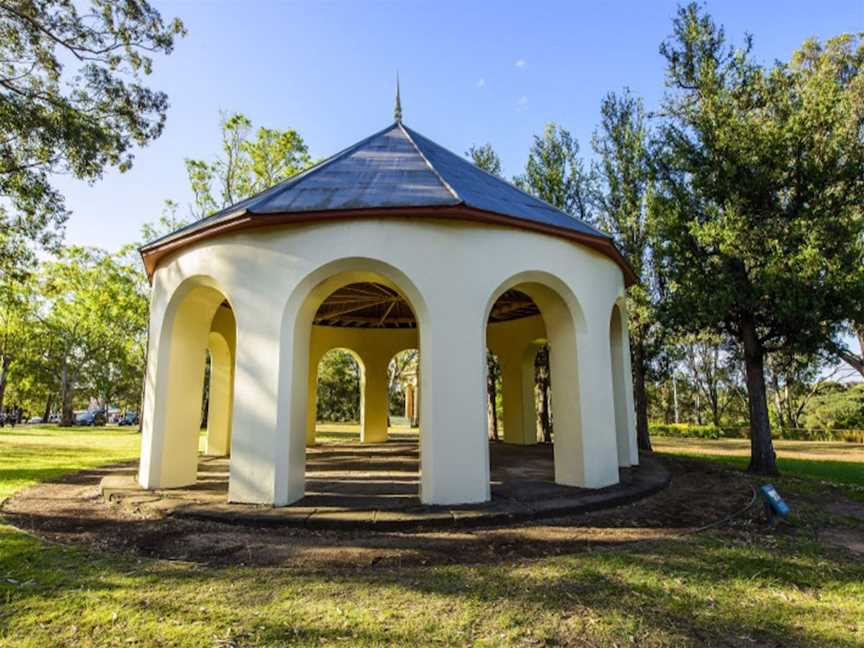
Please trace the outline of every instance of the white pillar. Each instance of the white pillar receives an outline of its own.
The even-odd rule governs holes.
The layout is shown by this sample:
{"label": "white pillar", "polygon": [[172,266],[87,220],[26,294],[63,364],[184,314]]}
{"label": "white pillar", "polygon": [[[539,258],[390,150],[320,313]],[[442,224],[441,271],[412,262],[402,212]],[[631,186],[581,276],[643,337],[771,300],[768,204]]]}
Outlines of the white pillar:
{"label": "white pillar", "polygon": [[[578,384],[581,415],[582,477],[576,485],[591,488],[600,488],[618,483],[619,479],[614,405],[611,387],[612,378],[607,316],[605,315],[588,320],[588,332],[578,336],[577,348],[575,352],[576,363],[559,361],[554,348],[550,361],[552,366],[553,408],[555,419],[555,443],[558,444],[559,407],[566,406],[567,398],[560,394],[556,386]],[[578,381],[572,376],[570,368],[578,364]],[[556,472],[558,460],[556,447]]]}
{"label": "white pillar", "polygon": [[486,426],[486,353],[481,327],[464,314],[471,313],[470,305],[454,305],[437,313],[420,331],[421,339],[420,401],[421,413],[420,451],[421,465],[421,501],[426,504],[453,504],[482,502],[490,499],[488,442]]}
{"label": "white pillar", "polygon": [[389,406],[388,399],[388,387],[387,374],[389,361],[391,356],[387,350],[371,349],[361,356],[364,369],[364,379],[361,383],[361,443],[377,443],[386,442],[388,437],[387,423]]}
{"label": "white pillar", "polygon": [[[278,400],[281,326],[277,315],[272,308],[262,308],[257,304],[237,304],[237,338],[233,420],[229,486],[229,501],[234,502],[281,505],[287,504],[285,493],[280,491],[279,480],[289,468],[286,464],[288,458],[284,448],[288,430],[279,428],[277,419],[280,407]],[[304,381],[307,377],[305,365],[302,377]],[[298,469],[303,470],[303,458]],[[301,438],[301,445],[305,440],[305,433]]]}
{"label": "white pillar", "polygon": [[630,368],[630,354],[626,323],[626,319],[620,307],[616,306],[613,310],[610,323],[610,336],[612,383],[614,402],[615,424],[619,466],[625,467],[639,463],[635,432],[635,412],[633,400],[632,379]]}
{"label": "white pillar", "polygon": [[228,341],[219,333],[211,331],[209,335],[208,349],[210,353],[210,379],[208,405],[206,454],[210,456],[227,456],[230,452],[231,422],[233,403],[233,353],[229,346]]}
{"label": "white pillar", "polygon": [[502,373],[502,384],[504,413],[504,442],[522,445],[537,444],[536,412],[534,392],[535,380],[534,360],[537,348],[535,344],[529,344],[524,348],[520,347],[499,355]]}

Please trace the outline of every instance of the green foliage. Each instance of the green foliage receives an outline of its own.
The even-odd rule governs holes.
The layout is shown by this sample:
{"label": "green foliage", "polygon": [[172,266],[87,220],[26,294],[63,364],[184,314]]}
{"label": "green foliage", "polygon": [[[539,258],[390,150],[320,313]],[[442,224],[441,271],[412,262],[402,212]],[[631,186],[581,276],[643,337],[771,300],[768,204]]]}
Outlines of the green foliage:
{"label": "green foliage", "polygon": [[61,173],[89,181],[99,178],[107,165],[128,171],[133,161],[132,146],[144,146],[162,134],[168,103],[166,94],[141,86],[142,78],[152,72],[152,54],[171,54],[175,38],[186,33],[178,18],[167,23],[146,0],[91,0],[89,7],[63,0],[20,0],[0,3],[0,194],[9,204],[0,211],[0,231],[51,247],[58,245],[67,215],[63,198],[51,184],[51,175]]}
{"label": "green foliage", "polygon": [[502,166],[500,158],[489,143],[479,146],[471,146],[466,154],[476,166],[494,175],[501,177],[502,173]]}
{"label": "green foliage", "polygon": [[569,131],[553,123],[545,125],[543,136],[534,136],[534,142],[530,150],[524,174],[514,178],[514,183],[521,189],[543,200],[557,208],[578,218],[588,221],[592,221],[596,179],[579,155],[579,144]]}
{"label": "green foliage", "polygon": [[[675,424],[659,423],[651,422],[650,427],[651,434],[664,437],[686,439],[739,439],[748,437],[748,428],[744,426],[727,426],[703,425],[684,423]],[[779,428],[775,430],[774,436],[779,439],[803,441],[828,441],[858,443],[864,443],[864,428],[860,427],[846,429],[816,428]]]}
{"label": "green foliage", "polygon": [[118,404],[137,406],[146,351],[146,330],[148,307],[146,294],[141,292],[141,281],[136,268],[99,249],[74,247],[64,249],[57,259],[43,264],[38,291],[41,297],[38,352],[29,370],[36,375],[42,375],[43,397],[57,390],[67,424],[74,404],[85,405],[90,396],[96,397],[103,405]]}
{"label": "green foliage", "polygon": [[805,427],[812,429],[842,430],[855,428],[864,429],[864,384],[859,383],[851,386],[836,384],[819,395],[814,397],[807,407],[805,415]]}
{"label": "green foliage", "polygon": [[824,347],[843,322],[864,309],[864,222],[861,205],[864,200],[864,142],[860,135],[864,126],[864,50],[855,36],[840,36],[822,44],[809,40],[793,56],[791,61],[764,68],[751,61],[749,39],[741,49],[726,44],[724,32],[693,4],[680,10],[674,25],[674,37],[663,45],[670,93],[663,109],[670,117],[663,127],[663,145],[659,160],[664,192],[658,219],[664,263],[671,277],[666,314],[680,328],[695,331],[707,329],[741,338],[746,323],[754,323],[759,344],[766,352],[779,349],[809,353]]}
{"label": "green foliage", "polygon": [[305,169],[312,163],[307,146],[295,129],[281,130],[260,127],[251,137],[252,123],[244,114],[236,113],[222,117],[222,155],[212,162],[193,159],[186,159],[187,173],[194,200],[191,210],[194,218],[201,218],[271,187]]}
{"label": "green foliage", "polygon": [[361,370],[357,361],[351,353],[337,349],[326,353],[319,363],[317,389],[317,420],[329,422],[356,422],[360,420],[360,396]]}

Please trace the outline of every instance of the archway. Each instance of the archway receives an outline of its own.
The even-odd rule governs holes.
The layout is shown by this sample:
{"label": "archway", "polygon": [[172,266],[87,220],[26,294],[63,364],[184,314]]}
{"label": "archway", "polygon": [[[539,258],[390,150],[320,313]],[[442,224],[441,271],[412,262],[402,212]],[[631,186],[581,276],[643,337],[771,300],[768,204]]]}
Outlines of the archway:
{"label": "archway", "polygon": [[393,355],[388,365],[388,418],[390,427],[410,430],[419,426],[419,350],[415,348],[401,350]]}
{"label": "archway", "polygon": [[[311,424],[315,426],[316,439],[318,427],[336,424],[348,425],[352,428],[357,427],[357,433],[352,429],[341,430],[338,435],[348,440],[360,440],[363,436],[364,416],[365,368],[362,360],[356,352],[342,347],[335,347],[325,352],[316,363],[314,392],[310,391],[310,406]],[[328,434],[334,434],[334,430],[328,430]]]}
{"label": "archway", "polygon": [[305,487],[305,446],[316,444],[314,421],[309,412],[314,411],[313,370],[324,351],[336,347],[350,349],[364,366],[361,423],[361,442],[379,443],[387,440],[388,385],[387,372],[389,361],[395,353],[404,348],[419,347],[419,334],[426,309],[415,287],[397,270],[380,262],[367,259],[345,259],[328,265],[309,275],[294,292],[288,302],[283,322],[282,351],[286,357],[280,369],[280,398],[288,399],[291,418],[286,423],[288,439],[285,502],[295,501],[304,495]]}
{"label": "archway", "polygon": [[537,405],[535,401],[535,361],[538,350],[547,342],[549,346],[549,374],[551,385],[551,416],[554,421],[553,453],[555,482],[563,485],[590,486],[586,468],[586,454],[584,446],[577,351],[577,337],[585,326],[578,300],[558,278],[539,273],[525,273],[506,282],[493,295],[487,308],[486,333],[487,346],[498,355],[501,363],[504,407],[504,442],[517,445],[536,445],[538,438]]}
{"label": "archway", "polygon": [[205,368],[209,352],[211,359],[210,407],[208,414],[208,431],[207,450],[217,454],[229,454],[231,417],[233,402],[233,384],[236,325],[228,298],[208,277],[193,277],[183,282],[175,291],[166,305],[153,345],[156,356],[155,362],[149,363],[142,420],[142,450],[138,481],[146,488],[170,488],[190,485],[196,482]]}

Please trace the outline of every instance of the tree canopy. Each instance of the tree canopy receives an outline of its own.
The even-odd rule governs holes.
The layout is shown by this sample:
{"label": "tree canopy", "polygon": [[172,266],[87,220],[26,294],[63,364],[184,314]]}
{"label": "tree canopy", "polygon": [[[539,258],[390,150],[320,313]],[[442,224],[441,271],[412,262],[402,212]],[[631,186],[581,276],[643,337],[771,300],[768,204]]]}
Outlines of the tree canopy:
{"label": "tree canopy", "polygon": [[153,54],[171,54],[176,37],[186,33],[180,19],[166,20],[145,0],[91,0],[88,6],[63,0],[11,0],[0,2],[0,181],[0,194],[8,201],[0,211],[0,251],[16,238],[50,247],[59,244],[67,214],[62,196],[52,184],[51,175],[61,173],[91,181],[99,178],[107,166],[126,171],[133,165],[133,147],[146,145],[162,133],[169,101],[164,93],[142,86],[142,79],[153,70]]}
{"label": "tree canopy", "polygon": [[847,320],[858,318],[864,305],[864,177],[861,172],[864,167],[864,76],[861,71],[864,49],[857,37],[846,35],[821,43],[810,39],[786,62],[765,67],[753,62],[749,37],[740,48],[728,44],[723,30],[694,3],[678,10],[672,35],[660,49],[667,62],[668,94],[663,106],[662,145],[657,161],[662,190],[658,221],[663,266],[669,277],[669,292],[663,308],[668,321],[683,331],[712,331],[730,336],[741,344],[747,373],[752,445],[751,471],[776,472],[764,384],[765,355],[777,351],[811,354],[826,348]]}

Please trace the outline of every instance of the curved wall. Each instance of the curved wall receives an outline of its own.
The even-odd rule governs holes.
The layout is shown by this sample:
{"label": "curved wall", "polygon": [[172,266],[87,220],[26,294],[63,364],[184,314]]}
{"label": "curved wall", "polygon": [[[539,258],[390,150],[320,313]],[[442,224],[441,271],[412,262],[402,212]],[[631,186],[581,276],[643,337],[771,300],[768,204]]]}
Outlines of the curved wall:
{"label": "curved wall", "polygon": [[[570,474],[578,476],[578,485],[597,488],[618,482],[618,460],[609,327],[613,307],[624,292],[623,272],[611,259],[591,249],[556,237],[500,226],[441,221],[389,219],[258,228],[203,241],[164,258],[154,274],[150,331],[151,383],[171,356],[163,348],[171,337],[170,326],[162,326],[186,281],[197,276],[210,277],[233,306],[237,327],[229,499],[236,501],[284,505],[303,496],[312,316],[319,302],[337,286],[359,280],[383,281],[402,292],[412,305],[419,323],[421,413],[421,497],[424,502],[440,504],[483,501],[489,498],[489,471],[485,400],[486,317],[496,296],[508,287],[528,281],[553,297],[548,308],[561,310],[560,325],[573,321],[565,335],[573,344],[562,380],[577,376],[572,385],[579,432],[578,452],[563,461],[579,464]],[[151,461],[145,455],[161,432],[147,422],[164,415],[165,402],[156,396],[145,411],[142,467]],[[158,485],[158,469],[149,468],[149,485]]]}

